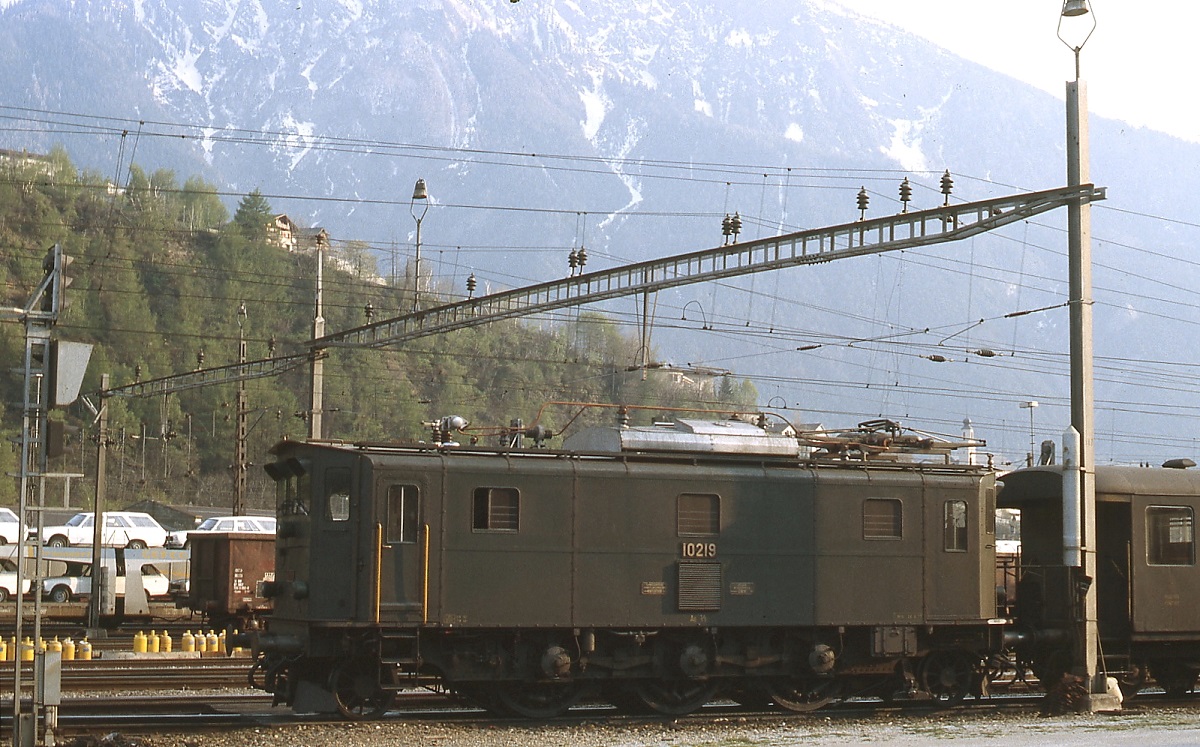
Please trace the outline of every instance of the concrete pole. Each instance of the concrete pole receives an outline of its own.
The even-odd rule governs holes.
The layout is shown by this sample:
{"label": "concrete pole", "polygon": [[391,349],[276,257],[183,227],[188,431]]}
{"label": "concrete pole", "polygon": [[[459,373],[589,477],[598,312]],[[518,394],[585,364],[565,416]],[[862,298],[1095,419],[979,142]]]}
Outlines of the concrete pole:
{"label": "concrete pole", "polygon": [[[311,440],[318,440],[322,438],[323,392],[323,373],[324,351],[319,349],[311,349],[312,358],[310,365],[310,398],[308,416],[309,432],[307,437]],[[323,265],[324,243],[319,240],[317,246],[317,272],[316,279],[315,312],[313,326],[313,339],[319,339],[325,335],[325,320],[323,316]]]}
{"label": "concrete pole", "polygon": [[[1087,588],[1082,591],[1082,618],[1079,622],[1079,640],[1075,664],[1078,675],[1085,678],[1090,693],[1101,696],[1106,690],[1105,678],[1097,676],[1098,646],[1096,524],[1093,371],[1093,308],[1091,268],[1090,204],[1079,201],[1068,205],[1071,423],[1079,435],[1080,447],[1077,457],[1080,483],[1083,578],[1078,579]],[[1078,80],[1066,82],[1067,184],[1071,187],[1090,183],[1086,83]]]}

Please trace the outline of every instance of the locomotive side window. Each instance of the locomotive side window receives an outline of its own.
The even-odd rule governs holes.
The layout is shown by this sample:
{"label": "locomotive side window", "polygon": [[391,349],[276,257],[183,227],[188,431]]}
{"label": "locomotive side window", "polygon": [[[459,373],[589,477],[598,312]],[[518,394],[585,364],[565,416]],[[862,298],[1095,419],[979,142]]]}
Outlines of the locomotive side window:
{"label": "locomotive side window", "polygon": [[1195,565],[1194,526],[1193,508],[1185,506],[1151,506],[1146,508],[1147,554],[1148,565]]}
{"label": "locomotive side window", "polygon": [[326,519],[335,522],[343,522],[350,519],[350,470],[345,468],[329,469],[326,475]]}
{"label": "locomotive side window", "polygon": [[388,487],[386,527],[386,539],[387,543],[415,543],[419,539],[419,493],[416,485],[392,485]]}
{"label": "locomotive side window", "polygon": [[968,533],[967,528],[967,502],[958,500],[945,501],[944,508],[944,549],[949,552],[967,552]]}
{"label": "locomotive side window", "polygon": [[514,488],[495,488],[481,487],[475,489],[473,497],[473,529],[480,531],[495,531],[516,532],[519,528],[519,491]]}
{"label": "locomotive side window", "polygon": [[869,498],[864,500],[863,507],[863,539],[902,539],[902,505],[900,499]]}
{"label": "locomotive side window", "polygon": [[712,494],[680,494],[677,499],[677,531],[679,536],[717,536],[720,531],[720,499],[718,495]]}

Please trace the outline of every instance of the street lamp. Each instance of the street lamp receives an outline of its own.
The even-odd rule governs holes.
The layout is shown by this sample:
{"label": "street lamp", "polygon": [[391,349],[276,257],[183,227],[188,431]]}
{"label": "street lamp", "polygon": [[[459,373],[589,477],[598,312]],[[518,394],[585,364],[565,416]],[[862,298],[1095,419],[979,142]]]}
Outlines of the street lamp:
{"label": "street lamp", "polygon": [[1027,466],[1031,467],[1034,463],[1035,433],[1034,422],[1034,411],[1040,404],[1036,401],[1024,401],[1019,403],[1019,407],[1023,409],[1029,409],[1030,419],[1030,426],[1029,430],[1030,438],[1030,449],[1027,455]]}
{"label": "street lamp", "polygon": [[[421,258],[421,225],[429,206],[428,193],[424,178],[419,178],[416,182],[410,204],[410,211],[416,223],[413,298],[413,313],[417,312],[419,308],[419,294],[421,274],[420,268]],[[422,206],[418,215],[416,205],[419,200]]]}

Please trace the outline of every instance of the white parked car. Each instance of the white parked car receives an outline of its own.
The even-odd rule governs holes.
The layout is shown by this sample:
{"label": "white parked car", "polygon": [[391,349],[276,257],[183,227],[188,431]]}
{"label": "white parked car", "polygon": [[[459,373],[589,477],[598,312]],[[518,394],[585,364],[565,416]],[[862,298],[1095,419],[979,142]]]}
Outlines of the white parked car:
{"label": "white parked car", "polygon": [[[10,601],[16,594],[18,576],[15,562],[8,558],[2,558],[0,562],[0,603]],[[24,577],[21,581],[21,595],[27,594],[31,585],[30,579]]]}
{"label": "white parked car", "polygon": [[[167,531],[148,514],[139,512],[105,512],[102,539],[102,546],[142,549],[149,547],[163,547],[166,541]],[[44,544],[53,547],[91,545],[94,537],[93,513],[77,513],[65,525],[43,527],[41,538]]]}
{"label": "white parked car", "polygon": [[15,512],[7,508],[0,508],[0,545],[9,544],[16,544],[19,540],[20,536],[19,531],[20,525],[19,518]]}
{"label": "white parked car", "polygon": [[272,517],[246,516],[221,516],[208,518],[194,529],[170,532],[167,538],[167,547],[178,548],[189,548],[188,538],[192,533],[229,532],[264,534],[276,534],[276,519]]}
{"label": "white parked car", "polygon": [[[84,567],[78,574],[53,577],[43,579],[43,594],[52,602],[60,603],[68,602],[77,597],[90,595],[92,588],[91,565]],[[169,594],[170,579],[151,564],[141,565],[142,584],[148,598],[163,597]],[[117,596],[124,596],[126,589],[126,578],[123,574],[115,577],[115,592]]]}

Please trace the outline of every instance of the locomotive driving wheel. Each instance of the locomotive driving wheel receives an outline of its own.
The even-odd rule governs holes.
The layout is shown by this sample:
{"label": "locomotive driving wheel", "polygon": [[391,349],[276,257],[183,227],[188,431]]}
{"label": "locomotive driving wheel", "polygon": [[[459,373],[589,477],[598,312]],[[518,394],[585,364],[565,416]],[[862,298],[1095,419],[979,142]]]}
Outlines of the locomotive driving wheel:
{"label": "locomotive driving wheel", "polygon": [[918,675],[922,686],[934,699],[948,703],[957,703],[962,701],[970,691],[976,673],[976,661],[965,652],[953,651],[936,651],[923,658],[919,666]]}
{"label": "locomotive driving wheel", "polygon": [[347,719],[362,720],[378,718],[388,710],[394,700],[394,694],[383,689],[379,680],[378,663],[363,659],[349,659],[336,666],[330,677],[330,689],[333,695],[339,712]]}
{"label": "locomotive driving wheel", "polygon": [[1193,691],[1197,677],[1197,671],[1177,661],[1164,661],[1151,664],[1151,672],[1159,686],[1165,690],[1168,697],[1175,698],[1181,698]]}
{"label": "locomotive driving wheel", "polygon": [[826,678],[791,678],[774,680],[767,684],[766,689],[772,700],[781,707],[794,712],[807,712],[814,711],[828,704],[837,695],[838,685],[836,679],[830,677]]}
{"label": "locomotive driving wheel", "polygon": [[583,693],[583,687],[576,683],[547,683],[505,683],[498,686],[493,693],[493,699],[505,710],[515,715],[532,719],[549,719],[563,714],[580,699]]}
{"label": "locomotive driving wheel", "polygon": [[644,680],[635,684],[634,693],[639,701],[654,712],[665,715],[676,716],[686,715],[699,709],[713,698],[718,688],[717,683],[712,681],[676,680]]}

